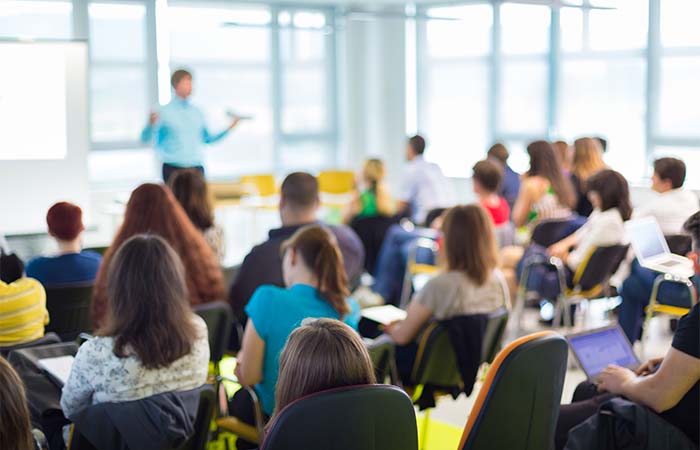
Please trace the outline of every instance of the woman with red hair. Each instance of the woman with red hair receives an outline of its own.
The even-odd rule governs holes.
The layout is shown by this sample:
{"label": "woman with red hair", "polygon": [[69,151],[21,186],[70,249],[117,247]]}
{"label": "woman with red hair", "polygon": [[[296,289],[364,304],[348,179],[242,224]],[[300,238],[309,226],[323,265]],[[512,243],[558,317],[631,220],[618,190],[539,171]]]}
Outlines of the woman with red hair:
{"label": "woman with red hair", "polygon": [[200,233],[191,222],[169,189],[162,185],[154,184],[143,184],[133,191],[126,208],[123,222],[105,255],[96,279],[93,296],[92,319],[96,328],[102,325],[108,302],[106,286],[111,261],[114,254],[122,244],[132,236],[144,233],[157,235],[165,239],[173,248],[181,259],[185,269],[188,290],[191,304],[204,303],[224,298],[223,276],[218,262],[211,249]]}

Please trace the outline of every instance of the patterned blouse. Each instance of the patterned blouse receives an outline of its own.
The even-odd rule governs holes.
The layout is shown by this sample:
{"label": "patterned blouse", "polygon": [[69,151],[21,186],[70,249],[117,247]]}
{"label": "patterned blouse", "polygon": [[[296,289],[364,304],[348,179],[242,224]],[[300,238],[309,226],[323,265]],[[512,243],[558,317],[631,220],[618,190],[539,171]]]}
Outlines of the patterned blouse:
{"label": "patterned blouse", "polygon": [[207,326],[201,318],[193,315],[193,319],[198,335],[190,353],[173,362],[168,368],[146,369],[140,363],[136,354],[121,359],[113,354],[114,339],[110,337],[96,337],[86,342],[80,347],[76,356],[68,379],[62,391],[61,406],[65,416],[69,418],[85,407],[99,403],[137,400],[164,392],[188,390],[200,386],[206,382],[208,370],[209,351]]}

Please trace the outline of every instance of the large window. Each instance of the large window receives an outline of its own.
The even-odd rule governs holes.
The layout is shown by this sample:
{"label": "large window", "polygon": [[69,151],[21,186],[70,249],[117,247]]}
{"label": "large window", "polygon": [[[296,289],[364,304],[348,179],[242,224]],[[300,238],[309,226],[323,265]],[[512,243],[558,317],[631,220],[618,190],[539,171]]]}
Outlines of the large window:
{"label": "large window", "polygon": [[0,38],[31,38],[54,39],[70,39],[72,35],[72,5],[70,1],[45,0],[41,1],[11,0],[2,0],[0,4]]}

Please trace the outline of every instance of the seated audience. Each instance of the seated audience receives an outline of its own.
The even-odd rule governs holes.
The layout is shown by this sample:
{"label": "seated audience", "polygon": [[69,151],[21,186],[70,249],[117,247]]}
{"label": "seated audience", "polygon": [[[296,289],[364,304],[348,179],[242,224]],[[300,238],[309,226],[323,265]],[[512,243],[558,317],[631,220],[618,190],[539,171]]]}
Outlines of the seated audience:
{"label": "seated audience", "polygon": [[135,235],[115,248],[107,274],[106,295],[109,299],[104,325],[97,332],[95,337],[85,342],[78,350],[68,379],[63,388],[60,402],[64,415],[69,419],[86,407],[99,403],[137,400],[164,392],[189,390],[204,384],[207,378],[209,357],[208,331],[205,322],[190,310],[184,266],[175,251],[163,238],[153,235]]}
{"label": "seated audience", "polygon": [[85,282],[90,282],[95,279],[102,259],[101,255],[91,251],[81,251],[82,245],[81,239],[84,228],[82,220],[82,211],[79,206],[65,202],[58,202],[49,209],[46,217],[49,235],[55,239],[58,245],[58,256],[38,257],[29,261],[26,270],[27,276],[37,279],[45,286]]}
{"label": "seated audience", "polygon": [[479,200],[479,204],[488,212],[495,226],[499,227],[509,222],[510,215],[510,210],[508,204],[504,198],[499,195],[500,187],[502,180],[502,170],[495,161],[485,160],[477,163],[473,168],[473,189]]}
{"label": "seated audience", "polygon": [[410,138],[407,143],[406,154],[407,163],[403,170],[398,209],[399,214],[410,218],[417,225],[423,225],[429,212],[436,208],[445,208],[455,205],[455,196],[449,181],[443,174],[440,168],[436,164],[425,161],[423,155],[427,144],[422,136],[417,135]]}
{"label": "seated audience", "polygon": [[568,143],[562,140],[559,140],[552,143],[553,148],[558,155],[560,159],[562,170],[565,176],[569,176],[571,174],[572,164],[572,158],[571,149]]}
{"label": "seated audience", "polygon": [[[189,219],[168,188],[157,184],[143,184],[133,191],[126,208],[123,222],[105,255],[97,276],[93,293],[92,315],[93,325],[97,328],[103,325],[104,317],[108,308],[108,275],[113,257],[118,248],[132,236],[143,233],[155,234],[163,238],[174,250],[184,265],[188,296],[191,304],[198,304],[222,299],[224,295],[223,275],[220,267],[211,249]],[[145,297],[140,300],[146,302],[151,299]]]}
{"label": "seated audience", "polygon": [[339,321],[324,318],[314,320],[308,319],[298,328],[291,333],[279,357],[279,374],[275,392],[275,411],[272,419],[287,406],[299,399],[318,392],[335,388],[371,384],[376,383],[374,368],[366,347],[359,335],[353,329]]}
{"label": "seated audience", "polygon": [[[529,254],[541,253],[561,259],[567,270],[567,281],[571,281],[575,272],[586,259],[590,252],[597,247],[609,246],[621,244],[626,241],[625,235],[624,222],[630,219],[632,212],[628,183],[621,174],[612,170],[606,169],[599,172],[588,179],[588,197],[595,209],[584,225],[575,232],[547,249],[534,245],[528,250]],[[543,277],[542,285],[533,288],[552,300],[559,293],[559,284],[556,277]]]}
{"label": "seated audience", "polygon": [[[697,210],[699,204],[697,194],[683,188],[686,175],[686,167],[682,160],[671,158],[662,158],[654,161],[654,172],[652,178],[652,188],[658,195],[653,199],[638,206],[633,213],[633,218],[653,217],[657,220],[665,236],[683,234],[682,224],[689,216],[689,212]],[[631,342],[638,340],[641,336],[644,311],[649,302],[654,282],[659,273],[642,267],[636,259],[631,264],[629,275],[618,289],[623,300],[618,310],[620,325]],[[690,305],[688,290],[683,286],[667,283],[661,286],[659,296],[666,303],[683,307]]]}
{"label": "seated audience", "polygon": [[[304,226],[312,224],[321,224],[316,216],[320,206],[318,180],[308,173],[298,172],[288,175],[282,183],[279,207],[279,211],[282,224],[281,228],[271,230],[267,241],[254,247],[245,258],[229,292],[229,301],[238,320],[245,321],[245,308],[256,289],[265,284],[284,286],[280,248],[283,242]],[[354,231],[345,226],[328,226],[327,228],[335,235],[343,257],[347,278],[354,281],[361,273],[364,261],[364,247]]]}
{"label": "seated audience", "polygon": [[493,160],[502,165],[504,170],[503,177],[503,182],[500,189],[500,194],[508,203],[509,207],[512,211],[519,193],[520,187],[520,175],[511,168],[507,163],[509,156],[509,152],[503,144],[497,143],[490,148],[487,153],[488,159]]}
{"label": "seated audience", "polygon": [[384,181],[385,175],[385,168],[383,162],[378,159],[369,159],[365,161],[362,173],[362,191],[357,194],[350,205],[346,213],[345,222],[350,223],[354,218],[384,216],[390,216],[394,214],[394,209],[389,191]]}
{"label": "seated audience", "polygon": [[596,173],[606,168],[603,158],[603,152],[598,140],[591,138],[580,138],[575,141],[571,178],[572,183],[576,192],[577,202],[575,212],[582,217],[588,217],[592,213],[593,208],[587,196],[587,180]]}
{"label": "seated audience", "polygon": [[9,247],[7,247],[5,242],[5,247],[0,245],[0,281],[7,283],[13,282],[24,276],[25,269],[24,262],[14,253],[10,252]]}
{"label": "seated audience", "polygon": [[545,141],[535,141],[528,145],[527,150],[530,160],[530,169],[524,174],[519,194],[513,209],[512,219],[516,226],[522,226],[542,220],[569,217],[575,202],[575,194],[569,180],[564,177],[559,158],[550,144]]}
{"label": "seated audience", "polygon": [[397,352],[397,360],[400,374],[406,382],[416,357],[417,345],[411,345],[429,320],[443,320],[462,315],[489,313],[507,304],[508,295],[503,276],[498,268],[498,254],[492,221],[485,210],[478,205],[456,206],[446,213],[442,226],[444,260],[446,264],[445,271],[431,279],[413,298],[408,306],[406,319],[387,327],[386,332],[399,346],[408,346]]}
{"label": "seated audience", "polygon": [[[275,405],[275,388],[277,381],[279,364],[278,357],[292,331],[301,325],[305,318],[321,318],[344,319],[352,311],[347,300],[349,293],[341,254],[333,236],[326,228],[318,225],[311,225],[299,229],[281,247],[285,288],[269,285],[259,287],[246,307],[248,318],[235,372],[240,383],[247,386],[253,386],[260,400],[266,418],[273,413]],[[247,423],[253,424],[250,396],[242,389],[231,400],[230,413]],[[239,449],[250,448],[250,444],[239,439],[237,443]]]}
{"label": "seated audience", "polygon": [[[696,304],[688,314],[680,319],[671,347],[664,358],[652,359],[641,366],[636,372],[617,366],[609,366],[601,375],[597,390],[600,395],[596,396],[596,389],[580,386],[577,392],[587,392],[588,395],[578,395],[575,403],[561,406],[557,428],[556,438],[557,449],[563,448],[570,430],[596,413],[600,404],[615,396],[621,396],[633,402],[649,408],[684,433],[697,446],[700,442],[700,352],[700,305]],[[696,255],[700,252],[700,213],[696,213],[686,222],[685,230],[693,235],[693,248]],[[695,271],[700,271],[697,259],[694,255]]]}
{"label": "seated audience", "polygon": [[203,235],[206,242],[212,249],[217,259],[221,262],[225,255],[224,229],[214,222],[214,213],[208,196],[207,183],[202,173],[196,169],[177,170],[170,178],[168,185],[176,198],[193,224]]}
{"label": "seated audience", "polygon": [[0,355],[0,448],[10,450],[42,450],[46,448],[46,439],[39,430],[33,430],[30,421],[30,417],[24,384],[19,376],[8,362]]}
{"label": "seated audience", "polygon": [[44,336],[44,328],[49,322],[49,316],[46,307],[46,296],[44,288],[40,282],[34,279],[23,276],[23,268],[24,267],[14,267],[12,276],[7,282],[0,280],[0,346],[13,346],[33,341]]}

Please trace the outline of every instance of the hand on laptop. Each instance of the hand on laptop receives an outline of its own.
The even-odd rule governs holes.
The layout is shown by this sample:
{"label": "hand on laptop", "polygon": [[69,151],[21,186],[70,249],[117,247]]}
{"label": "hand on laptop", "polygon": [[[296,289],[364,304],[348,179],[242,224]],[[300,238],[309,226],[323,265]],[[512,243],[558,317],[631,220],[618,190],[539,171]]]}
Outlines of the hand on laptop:
{"label": "hand on laptop", "polygon": [[654,373],[663,360],[663,356],[658,358],[653,358],[647,361],[639,367],[636,371],[636,375],[641,376],[645,376]]}
{"label": "hand on laptop", "polygon": [[624,385],[635,380],[637,376],[634,372],[626,368],[620,367],[621,366],[610,365],[600,373],[598,381],[598,390],[601,392],[607,392],[615,394],[621,394],[623,390]]}

